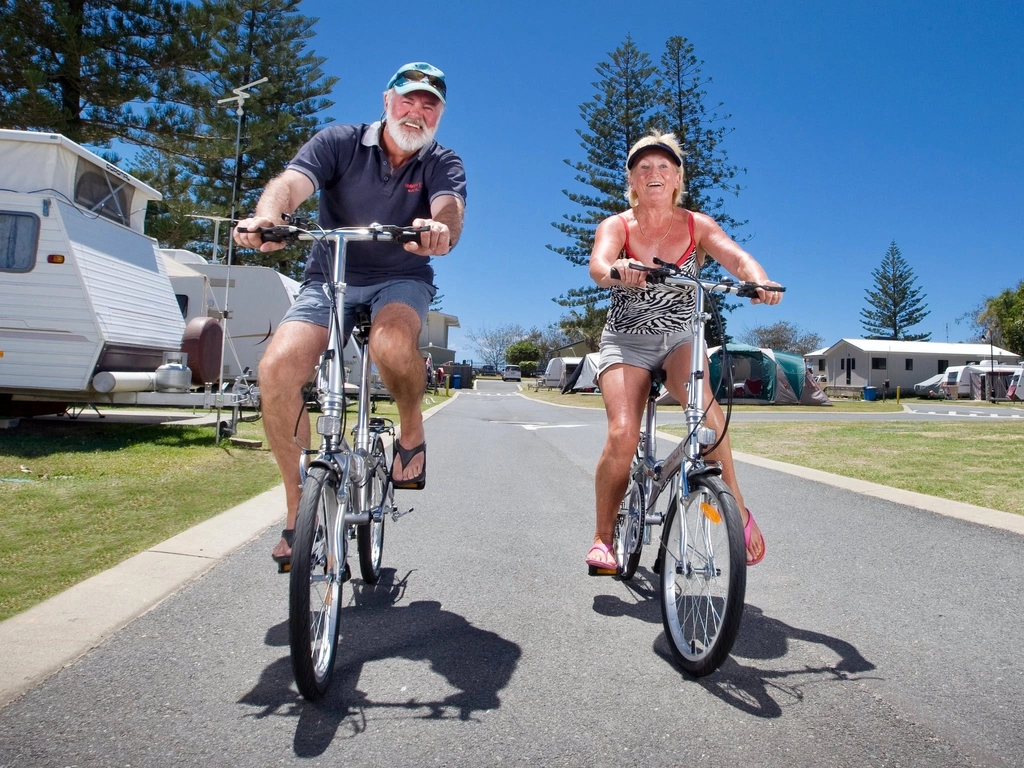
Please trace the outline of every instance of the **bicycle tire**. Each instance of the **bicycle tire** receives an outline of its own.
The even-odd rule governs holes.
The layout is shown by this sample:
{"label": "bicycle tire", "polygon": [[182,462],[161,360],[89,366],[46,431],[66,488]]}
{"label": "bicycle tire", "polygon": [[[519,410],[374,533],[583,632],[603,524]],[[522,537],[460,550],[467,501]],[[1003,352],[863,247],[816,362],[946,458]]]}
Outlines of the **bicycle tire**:
{"label": "bicycle tire", "polygon": [[[368,523],[357,526],[357,544],[361,575],[364,582],[368,584],[375,584],[379,582],[383,549],[385,522],[385,515],[381,514],[379,521],[371,519]],[[387,480],[388,466],[386,454],[381,439],[377,437],[370,455],[370,461],[374,469],[368,481],[370,483],[368,508],[373,511],[385,501],[385,493],[390,497],[393,493]]]}
{"label": "bicycle tire", "polygon": [[719,476],[700,475],[690,478],[690,494],[681,508],[677,497],[671,501],[662,535],[661,549],[660,588],[663,624],[673,656],[681,668],[694,677],[702,677],[715,671],[725,660],[731,650],[740,626],[744,604],[746,580],[746,558],[740,513],[732,493]]}
{"label": "bicycle tire", "polygon": [[308,470],[300,500],[293,542],[289,589],[289,635],[292,669],[299,692],[309,701],[315,701],[325,694],[330,684],[338,641],[346,542],[342,536],[331,544],[336,532],[333,523],[345,510],[338,496],[339,478],[334,471],[316,464]]}
{"label": "bicycle tire", "polygon": [[635,479],[631,479],[624,499],[619,511],[613,533],[613,550],[618,568],[618,577],[623,580],[631,580],[638,566],[643,545],[644,523],[646,512],[646,500],[644,488]]}

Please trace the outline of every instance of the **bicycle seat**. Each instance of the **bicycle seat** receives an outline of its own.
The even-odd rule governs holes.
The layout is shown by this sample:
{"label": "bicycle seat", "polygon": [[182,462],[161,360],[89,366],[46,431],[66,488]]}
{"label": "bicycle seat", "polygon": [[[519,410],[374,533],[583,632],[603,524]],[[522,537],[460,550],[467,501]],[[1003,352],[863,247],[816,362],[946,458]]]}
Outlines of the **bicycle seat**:
{"label": "bicycle seat", "polygon": [[359,338],[367,339],[372,324],[370,311],[368,306],[362,306],[356,309],[354,327],[353,329]]}
{"label": "bicycle seat", "polygon": [[652,373],[651,386],[649,397],[655,399],[659,396],[666,377],[666,372],[660,368]]}

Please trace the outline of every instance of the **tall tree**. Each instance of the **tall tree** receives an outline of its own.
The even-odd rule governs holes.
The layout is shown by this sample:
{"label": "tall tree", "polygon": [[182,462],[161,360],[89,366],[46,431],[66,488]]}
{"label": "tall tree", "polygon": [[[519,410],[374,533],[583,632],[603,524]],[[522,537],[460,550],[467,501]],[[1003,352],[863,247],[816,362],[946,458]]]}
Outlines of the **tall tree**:
{"label": "tall tree", "polygon": [[584,341],[591,352],[598,351],[600,344],[600,339],[606,322],[607,312],[607,307],[598,308],[595,302],[587,302],[583,307],[582,313],[572,309],[560,321],[560,326],[562,330],[568,337]]}
{"label": "tall tree", "polygon": [[508,324],[492,329],[482,326],[478,329],[469,330],[466,335],[479,354],[483,363],[499,367],[504,364],[505,351],[513,344],[527,338],[527,333],[520,324]]}
{"label": "tall tree", "polygon": [[3,0],[0,4],[0,124],[7,128],[40,129],[60,133],[79,143],[107,147],[115,140],[146,145],[152,136],[175,131],[172,111],[160,116],[147,108],[156,100],[172,98],[181,91],[184,74],[203,60],[208,41],[203,25],[190,23],[196,19],[189,3],[176,0]]}
{"label": "tall tree", "polygon": [[744,343],[754,346],[804,355],[821,347],[823,343],[822,337],[817,334],[803,331],[798,325],[785,321],[780,321],[768,326],[756,326],[746,331],[741,339]]}
{"label": "tall tree", "polygon": [[899,340],[930,340],[931,333],[917,334],[908,333],[908,329],[920,323],[929,314],[921,290],[915,286],[916,280],[913,270],[901,254],[896,242],[892,241],[879,267],[871,272],[875,282],[875,290],[865,289],[869,307],[861,310],[862,325],[871,338]]}
{"label": "tall tree", "polygon": [[[582,207],[584,211],[568,214],[552,225],[571,240],[568,246],[547,246],[574,264],[587,266],[597,224],[604,218],[623,209],[626,186],[625,161],[629,147],[653,128],[674,132],[686,153],[688,197],[683,200],[686,207],[713,215],[725,228],[733,228],[738,224],[725,213],[723,200],[712,196],[715,190],[739,191],[733,180],[740,170],[730,164],[721,144],[728,132],[723,123],[730,116],[709,112],[705,104],[707,82],[691,45],[682,37],[669,38],[658,69],[627,35],[625,42],[596,67],[600,79],[592,85],[598,90],[593,100],[581,104],[580,112],[587,129],[578,131],[587,160],[566,163],[576,171],[575,181],[592,189],[586,193],[563,191],[572,203]],[[570,291],[554,300],[564,307],[605,307],[610,291],[592,285]],[[708,325],[709,340],[716,344],[725,333]],[[562,318],[570,326],[586,314],[573,313]],[[721,274],[713,260],[706,267],[708,276]],[[733,308],[716,297],[716,303],[724,310]]]}
{"label": "tall tree", "polygon": [[1015,289],[1009,289],[994,297],[986,299],[983,305],[983,311],[977,316],[977,323],[987,328],[993,342],[1019,355],[1024,355],[1024,281],[1020,281]]}
{"label": "tall tree", "polygon": [[[299,147],[323,125],[317,114],[331,105],[327,97],[337,78],[323,76],[323,58],[306,49],[317,19],[299,14],[300,0],[205,0],[212,41],[206,72],[194,79],[193,102],[188,106],[194,130],[142,155],[133,171],[162,191],[169,191],[162,207],[151,213],[148,226],[163,245],[209,253],[211,226],[198,224],[192,215],[229,217],[235,183],[235,211],[242,216],[253,210],[266,183],[283,168]],[[239,263],[270,266],[297,277],[308,247],[293,247],[267,254],[255,250],[238,253]],[[218,100],[233,97],[232,90],[265,77],[269,80],[250,89],[238,116],[238,100],[220,104]],[[236,139],[240,131],[242,139],[239,162],[235,163]],[[226,240],[229,227],[221,226],[221,234]],[[303,210],[312,210],[313,202],[309,201]]]}

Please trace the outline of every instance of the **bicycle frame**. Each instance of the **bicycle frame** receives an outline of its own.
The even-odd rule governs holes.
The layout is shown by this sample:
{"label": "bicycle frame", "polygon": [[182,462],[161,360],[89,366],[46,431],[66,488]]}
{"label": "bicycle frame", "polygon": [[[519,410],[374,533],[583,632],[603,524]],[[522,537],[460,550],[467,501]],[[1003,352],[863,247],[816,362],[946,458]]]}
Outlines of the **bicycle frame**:
{"label": "bicycle frame", "polygon": [[656,459],[657,396],[658,384],[654,382],[648,399],[645,417],[645,450],[636,471],[640,476],[636,480],[643,483],[648,511],[644,527],[648,533],[651,526],[663,523],[663,514],[650,512],[669,481],[678,478],[677,482],[673,482],[669,492],[684,501],[689,495],[688,477],[697,472],[721,473],[720,464],[706,462],[702,455],[703,447],[713,445],[717,437],[715,431],[705,426],[705,393],[703,383],[706,375],[704,333],[705,326],[710,317],[705,308],[706,292],[737,293],[736,285],[701,280],[679,275],[665,278],[665,282],[691,288],[695,293],[695,306],[691,321],[692,338],[690,372],[687,401],[684,412],[688,435],[661,462]]}
{"label": "bicycle frame", "polygon": [[[343,352],[344,344],[343,316],[344,298],[347,286],[344,280],[348,241],[393,240],[392,234],[373,226],[365,228],[349,228],[327,231],[318,235],[300,234],[299,240],[326,240],[332,244],[334,253],[331,281],[323,286],[331,304],[328,340],[317,377],[321,414],[317,420],[317,431],[321,438],[321,445],[311,462],[325,465],[335,470],[343,480],[338,491],[339,503],[346,511],[343,520],[332,521],[332,527],[342,542],[341,532],[346,526],[365,524],[383,514],[387,496],[386,492],[378,508],[368,510],[369,480],[378,467],[370,460],[374,436],[389,428],[375,429],[371,422],[370,367],[369,339],[361,328],[354,329],[353,334],[359,354],[361,370],[356,424],[354,430],[354,444],[350,446],[342,429],[345,408]],[[340,504],[346,500],[349,489],[357,489],[360,495],[356,512],[349,504]],[[396,519],[402,515],[393,508],[392,517]],[[305,460],[299,474],[305,478]]]}

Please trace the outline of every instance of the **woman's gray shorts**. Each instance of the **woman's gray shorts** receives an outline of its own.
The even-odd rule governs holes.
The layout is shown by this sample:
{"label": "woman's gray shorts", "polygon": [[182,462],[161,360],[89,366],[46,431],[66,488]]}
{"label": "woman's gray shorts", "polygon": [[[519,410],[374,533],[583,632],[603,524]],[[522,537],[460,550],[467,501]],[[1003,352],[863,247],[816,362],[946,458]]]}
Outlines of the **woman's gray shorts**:
{"label": "woman's gray shorts", "polygon": [[[421,325],[425,327],[429,306],[437,290],[434,286],[419,280],[404,279],[391,281],[369,286],[347,286],[346,290],[344,314],[344,336],[348,338],[354,326],[356,313],[360,310],[369,310],[372,320],[383,306],[390,303],[403,303],[416,311],[420,318]],[[321,282],[306,281],[301,287],[298,297],[282,319],[282,323],[290,321],[298,321],[329,327],[330,304]]]}
{"label": "woman's gray shorts", "polygon": [[661,368],[668,355],[680,346],[691,341],[692,335],[687,331],[662,334],[638,334],[613,332],[606,330],[601,335],[598,376],[611,366],[617,364],[623,364],[644,369],[653,372]]}

